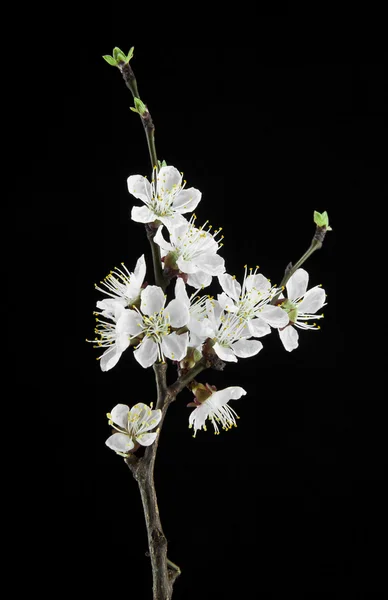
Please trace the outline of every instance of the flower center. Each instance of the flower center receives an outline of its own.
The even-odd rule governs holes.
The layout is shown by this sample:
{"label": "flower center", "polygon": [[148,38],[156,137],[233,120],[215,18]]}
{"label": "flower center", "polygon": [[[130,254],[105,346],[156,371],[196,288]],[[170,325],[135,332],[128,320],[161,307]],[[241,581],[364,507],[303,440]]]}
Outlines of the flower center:
{"label": "flower center", "polygon": [[297,305],[289,300],[287,299],[281,304],[281,308],[286,311],[289,317],[289,319],[291,323],[295,323],[297,319],[298,312]]}
{"label": "flower center", "polygon": [[147,337],[149,337],[157,343],[160,343],[163,337],[171,333],[171,328],[169,318],[165,313],[163,308],[159,313],[148,316],[143,315],[143,331]]}

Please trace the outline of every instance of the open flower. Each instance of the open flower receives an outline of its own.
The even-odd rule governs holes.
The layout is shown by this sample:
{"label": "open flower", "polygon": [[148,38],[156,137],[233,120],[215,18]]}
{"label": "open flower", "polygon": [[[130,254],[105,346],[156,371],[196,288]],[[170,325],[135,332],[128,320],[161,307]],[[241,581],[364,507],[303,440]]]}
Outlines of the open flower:
{"label": "open flower", "polygon": [[160,247],[162,251],[162,257],[165,258],[165,265],[171,265],[182,273],[187,274],[187,284],[198,289],[210,285],[213,276],[220,275],[225,272],[225,264],[224,259],[217,254],[221,245],[216,238],[222,228],[216,230],[212,235],[210,226],[205,230],[206,223],[200,228],[195,227],[193,224],[196,218],[194,214],[190,221],[185,221],[173,227],[170,233],[170,243],[164,239],[161,231],[164,226],[160,226],[155,236],[154,240]]}
{"label": "open flower", "polygon": [[256,340],[247,339],[253,336],[248,328],[246,321],[241,317],[232,312],[225,312],[222,305],[217,300],[209,299],[206,303],[207,317],[212,328],[212,332],[209,336],[213,341],[213,349],[221,360],[229,362],[237,362],[237,357],[246,358],[256,355],[263,347],[262,343]]}
{"label": "open flower", "polygon": [[97,324],[95,330],[97,336],[93,342],[97,348],[106,348],[104,353],[99,357],[101,370],[108,371],[116,365],[125,349],[130,345],[130,340],[131,322],[130,311],[124,307],[119,301],[112,301],[109,309],[101,312],[95,311]]}
{"label": "open flower", "polygon": [[144,177],[140,175],[134,175],[129,177],[127,181],[129,192],[134,196],[144,202],[145,206],[141,207],[136,206],[132,208],[131,216],[134,221],[142,223],[151,223],[158,221],[164,224],[170,232],[172,230],[172,226],[185,220],[183,214],[194,210],[201,199],[201,192],[194,188],[184,189],[185,183],[182,184],[182,175],[174,166],[163,166],[157,174],[156,167],[153,172],[153,179],[151,183]]}
{"label": "open flower", "polygon": [[233,313],[237,316],[242,318],[246,323],[250,333],[254,337],[259,338],[271,333],[271,327],[278,328],[287,326],[288,318],[287,314],[277,306],[270,305],[270,302],[275,294],[279,291],[276,287],[272,286],[269,280],[261,274],[257,274],[257,268],[253,273],[251,268],[249,276],[247,273],[247,267],[245,264],[245,273],[242,287],[235,277],[226,273],[217,277],[223,290],[222,294],[218,295],[218,300],[223,308],[227,311]]}
{"label": "open flower", "polygon": [[137,262],[133,273],[129,272],[122,262],[122,269],[115,267],[100,283],[107,289],[103,289],[96,284],[95,288],[110,297],[97,303],[97,307],[103,311],[104,315],[114,314],[114,306],[117,301],[125,307],[129,307],[136,303],[139,299],[140,294],[146,271],[146,266],[143,254]]}
{"label": "open flower", "polygon": [[114,407],[111,413],[107,413],[109,424],[118,431],[111,436],[105,441],[106,445],[120,455],[126,457],[140,445],[145,446],[151,445],[156,440],[157,432],[149,432],[158,425],[161,419],[161,409],[153,410],[144,403],[138,403],[130,409],[127,405],[119,404]]}
{"label": "open flower", "polygon": [[189,428],[194,427],[194,438],[197,431],[202,428],[206,431],[206,419],[210,420],[214,428],[215,434],[219,434],[219,425],[223,430],[228,430],[233,426],[237,426],[236,422],[237,414],[228,404],[229,400],[235,399],[239,399],[242,395],[246,395],[246,391],[242,387],[236,386],[226,388],[212,393],[211,386],[207,386],[209,394],[208,397],[200,403],[197,399],[193,402],[198,406],[191,413],[189,417]]}
{"label": "open flower", "polygon": [[287,295],[287,299],[279,299],[281,309],[285,311],[289,318],[289,325],[279,331],[280,338],[286,350],[290,352],[298,347],[298,343],[299,335],[295,327],[302,329],[321,329],[316,323],[310,324],[306,321],[323,318],[323,314],[319,315],[314,314],[324,306],[325,306],[326,294],[320,285],[316,286],[308,291],[307,290],[309,275],[304,269],[300,268],[292,275],[286,285]]}
{"label": "open flower", "polygon": [[150,284],[141,293],[141,299],[140,310],[129,310],[129,330],[132,337],[139,337],[143,336],[134,353],[136,360],[145,368],[149,367],[157,361],[164,361],[165,357],[178,361],[182,359],[186,354],[188,342],[188,333],[179,335],[170,328],[180,328],[186,326],[189,320],[189,310],[179,299],[175,298],[165,307],[166,297],[161,288]]}
{"label": "open flower", "polygon": [[213,328],[210,321],[207,316],[206,303],[209,297],[205,296],[199,297],[196,292],[189,297],[187,293],[185,284],[182,278],[177,278],[175,288],[175,295],[178,300],[187,307],[189,314],[189,319],[186,327],[189,329],[189,346],[195,348],[200,349],[205,340],[212,334]]}

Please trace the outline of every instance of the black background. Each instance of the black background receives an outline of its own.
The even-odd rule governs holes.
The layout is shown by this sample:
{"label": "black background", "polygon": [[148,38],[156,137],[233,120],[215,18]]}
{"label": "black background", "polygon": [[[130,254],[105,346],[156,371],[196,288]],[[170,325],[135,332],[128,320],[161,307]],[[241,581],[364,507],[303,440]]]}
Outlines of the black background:
{"label": "black background", "polygon": [[[228,365],[223,373],[208,371],[199,378],[221,388],[241,384],[248,394],[233,405],[240,416],[238,428],[218,436],[200,431],[194,440],[188,427],[190,392],[184,391],[169,410],[160,441],[155,475],[162,521],[169,544],[169,557],[180,565],[183,574],[175,586],[174,598],[280,597],[284,589],[306,598],[348,589],[352,585],[367,591],[379,591],[383,556],[376,551],[380,542],[384,465],[383,438],[378,429],[378,408],[372,382],[367,389],[359,384],[357,370],[349,359],[357,340],[348,331],[353,309],[349,288],[349,248],[355,233],[351,210],[383,197],[383,170],[384,58],[380,52],[365,54],[342,48],[329,53],[277,41],[263,48],[215,43],[211,46],[154,43],[124,35],[102,19],[96,32],[85,39],[68,31],[73,50],[52,52],[45,65],[37,60],[28,75],[32,98],[25,108],[28,118],[26,188],[22,201],[23,219],[17,222],[17,233],[27,240],[25,259],[40,268],[31,269],[35,323],[44,342],[28,363],[29,391],[39,396],[43,443],[39,461],[42,487],[37,499],[44,511],[46,550],[62,582],[86,594],[108,585],[112,594],[150,598],[151,577],[143,515],[136,485],[122,459],[103,445],[110,432],[105,415],[116,404],[155,401],[153,371],[141,369],[128,349],[112,372],[102,373],[95,359],[99,352],[84,340],[93,337],[95,302],[100,298],[93,286],[123,260],[131,271],[142,252],[151,266],[147,240],[142,226],[129,220],[133,199],[125,189],[129,174],[149,174],[149,158],[140,119],[128,109],[133,101],[118,72],[100,58],[118,44],[125,52],[135,44],[134,68],[142,100],[147,104],[155,122],[157,156],[183,171],[189,185],[202,190],[202,200],[196,211],[199,220],[223,227],[227,271],[242,278],[244,264],[260,266],[262,273],[278,284],[288,262],[297,260],[307,248],[314,232],[313,210],[328,211],[333,231],[306,265],[312,286],[321,283],[329,296],[320,332],[300,332],[300,349],[288,354],[275,333],[263,339],[264,348],[256,357]],[[174,367],[168,368],[169,381],[174,381]],[[361,303],[366,291],[361,284]]]}

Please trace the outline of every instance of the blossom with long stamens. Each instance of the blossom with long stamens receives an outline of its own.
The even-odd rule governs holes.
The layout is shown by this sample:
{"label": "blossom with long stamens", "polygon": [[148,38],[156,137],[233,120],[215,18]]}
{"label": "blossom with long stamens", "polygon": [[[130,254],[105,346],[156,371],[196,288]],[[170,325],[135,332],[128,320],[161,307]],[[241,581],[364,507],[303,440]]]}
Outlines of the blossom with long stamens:
{"label": "blossom with long stamens", "polygon": [[130,332],[131,328],[130,324],[131,322],[130,311],[124,307],[119,301],[112,301],[109,309],[101,312],[95,312],[97,324],[95,330],[97,336],[94,340],[86,340],[94,342],[96,348],[105,348],[104,353],[99,357],[101,370],[108,371],[116,365],[125,349],[129,347],[131,337]]}
{"label": "blossom with long stamens", "polygon": [[189,297],[187,293],[185,284],[182,278],[177,278],[175,289],[175,295],[178,300],[187,307],[189,314],[189,320],[186,327],[189,329],[189,346],[200,350],[204,341],[213,333],[213,328],[211,323],[207,316],[207,309],[206,304],[210,296],[198,296],[198,290]]}
{"label": "blossom with long stamens", "polygon": [[160,226],[154,238],[155,243],[160,246],[165,264],[187,275],[187,284],[197,289],[209,286],[213,276],[221,275],[225,270],[225,260],[216,253],[222,245],[220,241],[223,237],[216,239],[222,228],[217,229],[212,235],[211,226],[207,226],[207,222],[202,226],[198,228],[194,226],[196,215],[192,215],[191,219],[175,226],[170,233],[170,242],[166,241],[161,233],[164,226]]}
{"label": "blossom with long stamens", "polygon": [[278,307],[270,304],[272,299],[279,289],[271,285],[271,281],[257,272],[258,266],[253,273],[251,268],[248,276],[247,264],[245,267],[245,272],[242,287],[235,277],[226,273],[217,277],[224,292],[218,295],[218,299],[223,309],[242,318],[247,325],[249,331],[252,336],[258,338],[265,336],[271,332],[271,327],[278,328],[287,326],[288,318],[287,314]]}
{"label": "blossom with long stamens", "polygon": [[242,387],[236,386],[229,387],[218,391],[212,391],[211,386],[206,386],[209,393],[204,396],[206,398],[200,402],[195,398],[194,402],[197,406],[191,413],[189,417],[189,427],[194,429],[194,438],[197,432],[200,428],[206,431],[206,420],[209,419],[213,425],[215,434],[219,434],[219,429],[228,430],[237,425],[236,418],[239,418],[233,408],[228,405],[229,400],[241,398],[242,395],[246,395],[246,391]]}
{"label": "blossom with long stamens", "polygon": [[264,347],[260,341],[247,339],[253,337],[244,318],[232,312],[225,312],[221,303],[213,299],[208,299],[206,303],[207,317],[212,328],[212,332],[209,336],[213,341],[213,349],[221,360],[231,362],[237,362],[237,357],[242,358],[247,358],[255,355]]}
{"label": "blossom with long stamens", "polygon": [[140,207],[136,206],[132,208],[131,217],[135,222],[145,223],[162,222],[171,233],[173,225],[186,221],[182,214],[194,211],[201,199],[201,192],[195,188],[184,189],[186,182],[182,182],[182,175],[174,166],[163,166],[158,173],[155,167],[151,183],[144,177],[140,175],[134,175],[129,177],[127,181],[128,189],[131,194],[144,202],[145,206]]}
{"label": "blossom with long stamens", "polygon": [[145,368],[149,367],[157,361],[164,362],[165,357],[178,361],[185,357],[188,344],[188,333],[177,334],[172,328],[178,329],[187,325],[189,321],[189,310],[178,298],[172,299],[165,308],[166,297],[161,288],[150,284],[141,293],[140,309],[129,310],[129,333],[134,338],[138,337],[142,338],[134,353],[136,360]]}
{"label": "blossom with long stamens", "polygon": [[160,422],[162,414],[160,409],[153,410],[144,403],[138,403],[130,409],[127,405],[119,404],[112,409],[111,413],[106,413],[110,424],[117,432],[110,436],[105,442],[107,446],[121,456],[126,457],[133,451],[134,451],[140,446],[149,446],[155,441],[158,432],[150,432],[150,430],[155,428]]}
{"label": "blossom with long stamens", "polygon": [[138,302],[146,271],[146,267],[144,255],[142,255],[137,262],[133,273],[129,272],[126,266],[121,262],[122,268],[115,267],[100,283],[106,288],[104,289],[95,284],[95,288],[110,297],[97,302],[97,308],[101,309],[106,317],[107,316],[114,313],[114,305],[117,301],[125,307],[130,307]]}
{"label": "blossom with long stamens", "polygon": [[325,306],[326,294],[320,285],[314,287],[307,291],[309,277],[308,272],[301,268],[292,275],[286,285],[287,295],[285,300],[282,295],[279,299],[280,307],[288,315],[289,323],[285,328],[279,330],[280,338],[286,350],[290,352],[298,347],[299,343],[299,335],[295,327],[303,330],[312,329],[317,330],[321,328],[315,322],[311,324],[307,322],[309,321],[323,318],[324,314],[318,315],[314,314],[324,306]]}

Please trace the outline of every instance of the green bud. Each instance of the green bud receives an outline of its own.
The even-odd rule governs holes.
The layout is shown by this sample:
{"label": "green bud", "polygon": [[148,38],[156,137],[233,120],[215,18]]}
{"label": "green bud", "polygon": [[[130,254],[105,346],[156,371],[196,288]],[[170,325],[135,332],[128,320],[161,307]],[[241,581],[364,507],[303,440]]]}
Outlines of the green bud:
{"label": "green bud", "polygon": [[116,62],[121,62],[119,61],[126,62],[126,57],[125,53],[120,50],[120,48],[116,47],[113,50],[113,58],[114,58]]}
{"label": "green bud", "polygon": [[314,211],[314,223],[319,227],[324,227],[327,231],[331,231],[332,229],[329,225],[329,220],[327,212],[325,211],[322,213],[317,212],[319,211]]}
{"label": "green bud", "polygon": [[115,59],[112,56],[108,55],[104,55],[102,58],[109,64],[112,66],[113,66],[117,67],[117,63]]}
{"label": "green bud", "polygon": [[148,111],[145,104],[139,99],[140,98],[135,97],[134,98],[135,107],[130,107],[130,108],[132,111],[137,113],[142,116]]}
{"label": "green bud", "polygon": [[166,167],[167,165],[166,161],[164,160],[161,162],[159,159],[158,161],[159,169],[163,167]]}
{"label": "green bud", "polygon": [[126,61],[124,62],[128,63],[131,59],[133,57],[134,51],[134,47],[130,47],[132,48],[130,49],[126,58]]}

